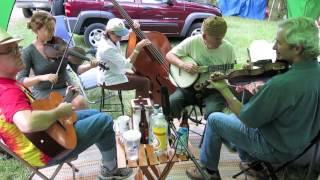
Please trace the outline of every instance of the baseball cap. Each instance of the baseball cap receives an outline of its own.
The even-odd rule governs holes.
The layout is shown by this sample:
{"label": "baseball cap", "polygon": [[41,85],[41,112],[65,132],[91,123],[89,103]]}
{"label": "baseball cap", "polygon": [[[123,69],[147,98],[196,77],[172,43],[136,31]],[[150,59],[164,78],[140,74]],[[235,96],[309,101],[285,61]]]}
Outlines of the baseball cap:
{"label": "baseball cap", "polygon": [[5,29],[0,28],[0,45],[3,45],[8,44],[13,42],[17,42],[22,40],[22,38],[14,38],[8,33],[4,30]]}
{"label": "baseball cap", "polygon": [[114,33],[118,36],[124,36],[128,35],[129,31],[125,26],[122,20],[118,18],[114,18],[109,20],[106,26],[106,30],[108,31],[112,31]]}

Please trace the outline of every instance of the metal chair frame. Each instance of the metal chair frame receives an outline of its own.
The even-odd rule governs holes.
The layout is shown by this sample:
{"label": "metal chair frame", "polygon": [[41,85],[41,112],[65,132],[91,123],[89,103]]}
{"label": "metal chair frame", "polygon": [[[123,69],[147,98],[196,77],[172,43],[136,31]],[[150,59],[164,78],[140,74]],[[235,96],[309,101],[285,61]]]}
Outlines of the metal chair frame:
{"label": "metal chair frame", "polygon": [[53,165],[41,167],[35,167],[31,165],[26,161],[20,157],[15,153],[8,148],[3,142],[0,142],[0,148],[2,148],[2,149],[13,157],[24,165],[32,171],[32,172],[28,179],[31,180],[34,175],[38,175],[41,178],[45,180],[53,180],[59,172],[64,164],[66,163],[68,165],[72,168],[73,178],[73,180],[75,180],[75,173],[80,171],[78,169],[69,161],[68,161],[58,164],[54,164],[57,165],[58,165],[51,177],[48,177],[38,170],[52,166],[55,166]]}

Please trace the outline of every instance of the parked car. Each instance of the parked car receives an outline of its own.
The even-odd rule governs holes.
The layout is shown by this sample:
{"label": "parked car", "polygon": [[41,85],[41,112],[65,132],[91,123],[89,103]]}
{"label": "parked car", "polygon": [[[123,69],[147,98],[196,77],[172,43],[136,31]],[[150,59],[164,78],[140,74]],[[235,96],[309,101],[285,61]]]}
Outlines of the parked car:
{"label": "parked car", "polygon": [[51,8],[51,13],[54,15],[63,15],[65,14],[64,9],[64,4],[65,0],[49,0],[49,1]]}
{"label": "parked car", "polygon": [[[170,37],[186,37],[200,33],[202,21],[209,16],[216,15],[221,17],[221,13],[220,9],[212,5],[202,4],[180,0],[118,0],[118,3],[124,8],[131,18],[139,21],[141,29],[144,31],[158,31]],[[110,0],[67,0],[64,4],[65,15],[67,16],[72,30],[74,29],[74,33],[80,35],[84,35],[85,42],[90,46],[95,47],[100,40],[106,24],[108,20],[115,17],[122,18],[119,12]]]}
{"label": "parked car", "polygon": [[28,18],[32,16],[34,10],[40,9],[43,10],[50,11],[51,7],[48,0],[16,0],[16,4],[15,2],[16,7],[21,8],[22,8],[22,10],[24,17]]}

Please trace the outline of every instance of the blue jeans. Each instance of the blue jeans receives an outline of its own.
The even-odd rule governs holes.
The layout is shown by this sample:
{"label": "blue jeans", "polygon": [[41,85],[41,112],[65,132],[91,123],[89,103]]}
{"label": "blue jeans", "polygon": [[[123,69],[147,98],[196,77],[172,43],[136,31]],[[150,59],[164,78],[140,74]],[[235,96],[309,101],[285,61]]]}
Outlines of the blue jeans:
{"label": "blue jeans", "polygon": [[200,155],[200,162],[206,167],[211,170],[218,170],[218,165],[220,157],[220,152],[223,141],[226,141],[236,146],[240,151],[240,158],[243,160],[252,160],[252,158],[256,158],[265,161],[273,163],[278,163],[282,162],[277,158],[282,155],[277,151],[265,140],[263,136],[257,128],[248,128],[240,121],[236,115],[232,114],[228,115],[223,113],[217,112],[209,115],[207,122],[205,134],[203,143],[201,148]]}
{"label": "blue jeans", "polygon": [[[206,90],[203,92],[197,92],[191,88],[177,88],[175,92],[169,97],[170,104],[170,108],[172,116],[179,119],[181,117],[181,113],[183,109],[187,106],[192,105],[200,105],[200,109],[203,103],[205,106],[205,111],[204,118],[207,119],[208,115],[213,112],[221,112],[225,107],[226,106],[225,101],[223,97],[218,91],[214,90]],[[202,97],[197,97],[197,96],[201,96]]]}
{"label": "blue jeans", "polygon": [[76,148],[66,154],[62,157],[57,158],[53,158],[49,163],[49,165],[63,162],[68,159],[75,157],[82,152],[91,146],[91,145],[96,144],[100,151],[102,155],[102,160],[109,161],[116,157],[116,149],[115,134],[113,128],[113,122],[112,117],[104,113],[100,112],[96,110],[87,109],[89,110],[81,110],[76,112],[77,116],[77,121],[74,125],[76,131],[77,137],[77,144]]}

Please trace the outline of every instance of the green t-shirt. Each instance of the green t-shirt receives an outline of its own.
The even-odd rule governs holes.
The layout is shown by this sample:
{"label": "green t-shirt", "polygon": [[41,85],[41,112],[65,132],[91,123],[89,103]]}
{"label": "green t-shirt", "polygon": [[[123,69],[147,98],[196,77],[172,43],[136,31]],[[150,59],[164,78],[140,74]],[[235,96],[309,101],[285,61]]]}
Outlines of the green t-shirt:
{"label": "green t-shirt", "polygon": [[319,106],[320,98],[320,66],[317,61],[310,60],[297,63],[294,64],[288,72],[274,77],[266,83],[258,93],[250,99],[250,101],[241,109],[240,116],[241,121],[249,127],[256,128],[262,133],[268,143],[272,145],[277,151],[290,155],[296,155],[304,150],[306,147],[317,134],[320,128],[320,110]]}
{"label": "green t-shirt", "polygon": [[224,40],[223,41],[221,45],[216,49],[208,49],[205,44],[202,38],[201,34],[187,38],[184,40],[170,51],[179,57],[189,56],[190,57],[194,59],[198,65],[213,65],[230,64],[234,64],[236,60],[234,50],[232,46],[228,41]]}
{"label": "green t-shirt", "polygon": [[[190,57],[200,66],[220,65],[231,64],[235,64],[236,62],[236,58],[234,50],[232,46],[228,41],[224,40],[223,40],[221,45],[218,48],[214,49],[208,49],[205,44],[204,42],[201,34],[198,35],[189,37],[184,40],[179,44],[173,48],[170,52],[181,58],[182,57]],[[209,73],[202,73],[201,75],[201,79],[208,79],[211,72],[207,72]]]}

